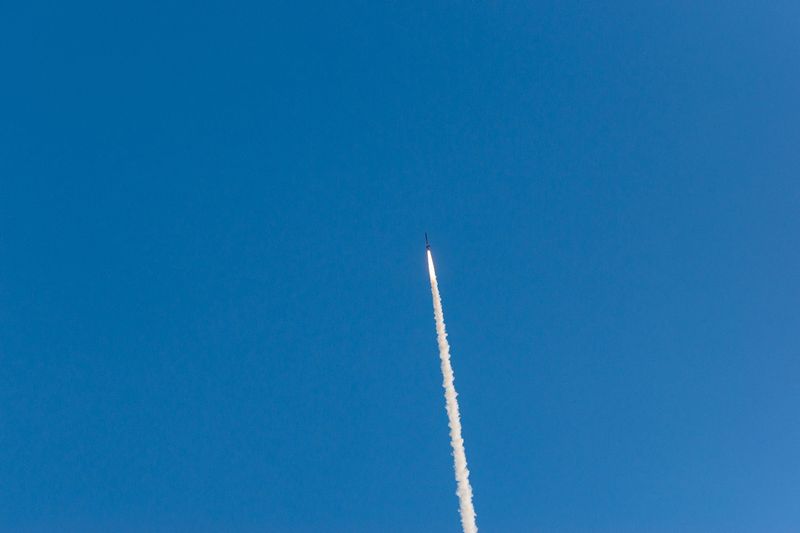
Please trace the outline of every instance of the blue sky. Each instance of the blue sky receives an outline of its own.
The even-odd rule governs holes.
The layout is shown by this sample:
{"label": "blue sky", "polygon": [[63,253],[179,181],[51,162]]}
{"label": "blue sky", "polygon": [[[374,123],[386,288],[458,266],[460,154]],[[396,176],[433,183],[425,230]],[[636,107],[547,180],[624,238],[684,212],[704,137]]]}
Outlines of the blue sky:
{"label": "blue sky", "polygon": [[799,523],[800,253],[800,58],[797,3],[698,5],[694,2],[591,4],[569,2],[447,3],[204,3],[172,1],[134,4],[30,2],[4,6],[0,20],[0,228],[0,531],[458,532],[459,525],[422,232],[431,236],[450,338],[479,528],[492,532],[794,531]]}

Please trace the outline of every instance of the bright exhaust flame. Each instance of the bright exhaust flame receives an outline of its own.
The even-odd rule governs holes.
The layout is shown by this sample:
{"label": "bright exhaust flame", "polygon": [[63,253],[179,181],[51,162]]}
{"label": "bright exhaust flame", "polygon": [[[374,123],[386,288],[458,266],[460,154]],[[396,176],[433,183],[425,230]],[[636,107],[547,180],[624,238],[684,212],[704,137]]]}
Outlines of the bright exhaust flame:
{"label": "bright exhaust flame", "polygon": [[431,251],[427,250],[428,267],[432,293],[435,319],[443,379],[443,387],[445,392],[446,408],[449,423],[451,443],[454,458],[455,478],[457,482],[457,489],[456,493],[459,499],[461,522],[464,533],[477,533],[476,517],[472,499],[472,489],[469,482],[469,475],[462,433],[457,395],[454,384],[454,375],[450,360],[450,352],[444,320],[440,295]]}

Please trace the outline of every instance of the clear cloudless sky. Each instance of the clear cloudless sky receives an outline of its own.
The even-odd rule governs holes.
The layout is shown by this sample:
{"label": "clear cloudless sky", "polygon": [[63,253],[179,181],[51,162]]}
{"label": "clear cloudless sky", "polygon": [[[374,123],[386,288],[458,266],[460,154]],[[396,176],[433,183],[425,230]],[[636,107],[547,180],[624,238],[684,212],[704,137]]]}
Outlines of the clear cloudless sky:
{"label": "clear cloudless sky", "polygon": [[422,233],[430,234],[450,337],[479,527],[485,532],[787,532],[800,530],[800,15],[797,2],[655,2],[315,2],[33,2],[6,2],[0,13],[0,528],[12,532],[456,532],[460,529]]}

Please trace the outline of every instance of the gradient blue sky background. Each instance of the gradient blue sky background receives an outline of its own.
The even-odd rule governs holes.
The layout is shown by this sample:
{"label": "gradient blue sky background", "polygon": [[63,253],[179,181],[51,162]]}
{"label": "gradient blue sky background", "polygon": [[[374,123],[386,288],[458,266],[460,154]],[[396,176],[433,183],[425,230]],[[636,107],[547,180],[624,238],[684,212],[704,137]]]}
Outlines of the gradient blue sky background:
{"label": "gradient blue sky background", "polygon": [[566,2],[350,2],[345,4],[148,2],[134,5],[35,1],[4,5],[0,19],[0,531],[454,532],[459,526],[422,233],[431,234],[450,335],[479,525],[485,532],[779,532],[800,528],[800,313],[800,59],[798,3],[729,2],[716,7],[687,2],[590,4]]}

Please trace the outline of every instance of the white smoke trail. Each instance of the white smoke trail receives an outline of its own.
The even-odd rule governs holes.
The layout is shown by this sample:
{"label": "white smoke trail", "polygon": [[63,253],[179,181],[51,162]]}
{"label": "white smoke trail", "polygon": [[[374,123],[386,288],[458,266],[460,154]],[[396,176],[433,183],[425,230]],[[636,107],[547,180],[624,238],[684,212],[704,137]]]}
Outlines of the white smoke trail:
{"label": "white smoke trail", "polygon": [[461,432],[461,425],[457,395],[454,384],[454,375],[450,361],[450,352],[443,315],[441,300],[431,252],[427,250],[427,256],[429,273],[433,300],[434,312],[443,378],[443,387],[445,391],[446,407],[449,423],[451,443],[454,458],[455,476],[457,483],[457,494],[460,504],[460,513],[462,526],[464,533],[477,533],[477,528],[475,514],[472,498],[472,489],[469,482],[469,475],[463,438]]}

